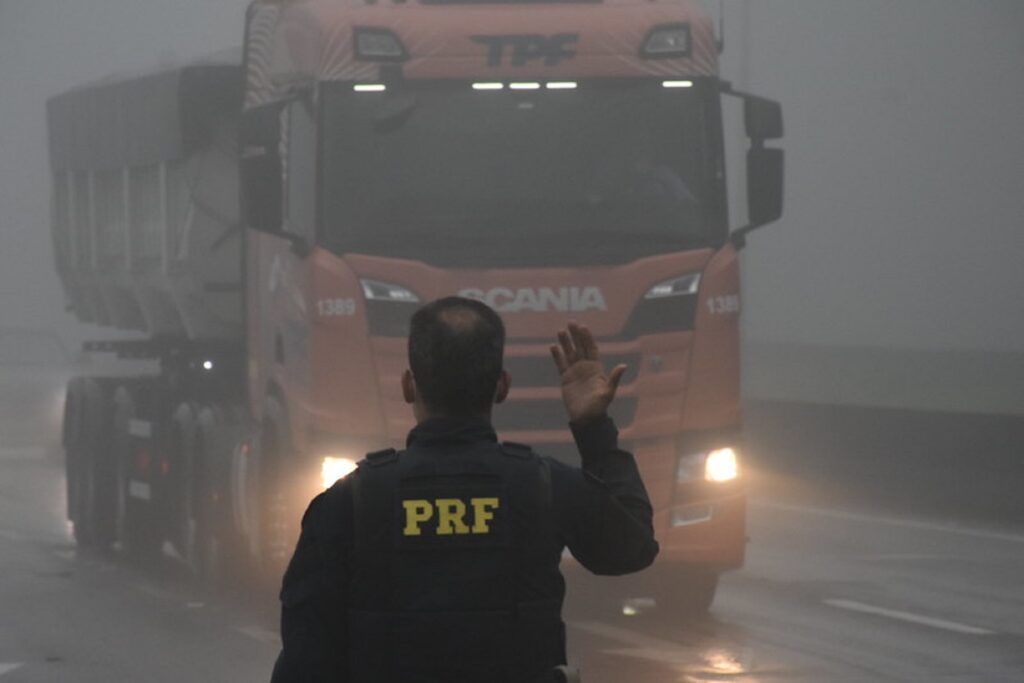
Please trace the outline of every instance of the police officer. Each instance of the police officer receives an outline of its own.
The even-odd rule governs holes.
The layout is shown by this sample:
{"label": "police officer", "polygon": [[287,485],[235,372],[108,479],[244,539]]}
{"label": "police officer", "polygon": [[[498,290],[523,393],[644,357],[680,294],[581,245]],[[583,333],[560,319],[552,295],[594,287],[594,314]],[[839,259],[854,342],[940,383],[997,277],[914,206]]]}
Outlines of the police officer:
{"label": "police officer", "polygon": [[551,348],[582,469],[535,454],[528,446],[498,442],[491,420],[492,407],[506,398],[511,381],[502,364],[505,331],[500,316],[481,302],[451,296],[423,306],[412,318],[408,346],[410,368],[402,376],[402,391],[417,420],[403,452],[390,450],[367,455],[356,471],[313,500],[304,516],[300,540],[282,583],[282,650],[274,670],[273,683],[299,681],[416,682],[534,682],[550,680],[555,667],[566,662],[565,629],[560,615],[565,585],[558,566],[565,546],[581,564],[596,574],[618,575],[648,567],[659,550],[652,531],[652,509],[632,455],[618,448],[616,427],[606,413],[626,366],[605,373],[592,335],[584,326],[570,323]]}

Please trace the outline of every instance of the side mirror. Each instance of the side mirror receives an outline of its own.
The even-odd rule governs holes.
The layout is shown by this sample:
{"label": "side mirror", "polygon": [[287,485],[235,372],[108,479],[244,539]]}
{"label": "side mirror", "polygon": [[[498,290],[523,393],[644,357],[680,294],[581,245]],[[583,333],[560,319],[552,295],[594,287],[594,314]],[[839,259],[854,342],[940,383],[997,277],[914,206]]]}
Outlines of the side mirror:
{"label": "side mirror", "polygon": [[744,99],[744,117],[745,129],[747,137],[753,140],[769,140],[782,138],[784,134],[782,110],[780,103],[759,96],[747,95]]}
{"label": "side mirror", "polygon": [[747,174],[748,216],[752,228],[774,222],[780,218],[783,212],[784,176],[784,150],[769,148],[758,145],[749,149],[747,155]]}
{"label": "side mirror", "polygon": [[280,156],[281,127],[280,116],[284,105],[277,103],[244,113],[240,134],[241,155],[240,168],[240,199],[244,223],[252,229],[275,233],[280,232],[283,222],[282,162]]}
{"label": "side mirror", "polygon": [[732,232],[730,239],[737,250],[745,246],[747,234],[757,228],[777,220],[782,216],[784,191],[784,150],[765,147],[765,141],[781,138],[784,133],[782,109],[778,102],[748,93],[734,90],[728,82],[722,82],[722,93],[743,99],[745,132],[751,143],[747,153],[747,180],[748,224]]}

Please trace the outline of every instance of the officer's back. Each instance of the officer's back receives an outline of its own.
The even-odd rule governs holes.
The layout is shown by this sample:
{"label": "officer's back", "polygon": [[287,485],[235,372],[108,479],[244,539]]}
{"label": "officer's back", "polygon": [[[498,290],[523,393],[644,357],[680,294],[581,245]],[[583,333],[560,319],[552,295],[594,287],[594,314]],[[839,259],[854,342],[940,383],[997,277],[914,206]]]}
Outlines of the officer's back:
{"label": "officer's back", "polygon": [[586,329],[572,324],[551,349],[563,383],[563,395],[584,466],[582,471],[534,454],[527,446],[499,443],[490,422],[491,407],[507,396],[510,379],[502,369],[504,330],[499,317],[482,303],[452,297],[429,304],[414,315],[409,344],[410,369],[403,377],[403,393],[418,419],[403,452],[387,451],[368,455],[357,471],[314,500],[303,521],[303,532],[282,588],[282,651],[273,680],[434,681],[541,681],[566,660],[564,627],[560,614],[565,585],[557,566],[566,545],[585,566],[598,573],[619,574],[649,565],[658,550],[651,531],[651,509],[631,455],[617,449],[615,428],[605,414],[623,369],[606,376],[597,360],[597,349]]}

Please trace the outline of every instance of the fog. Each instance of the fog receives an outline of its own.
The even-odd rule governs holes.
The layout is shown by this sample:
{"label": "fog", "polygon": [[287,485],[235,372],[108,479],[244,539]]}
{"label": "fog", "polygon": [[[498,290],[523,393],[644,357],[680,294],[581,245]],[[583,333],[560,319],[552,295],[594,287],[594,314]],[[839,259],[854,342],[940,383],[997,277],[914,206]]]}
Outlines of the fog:
{"label": "fog", "polygon": [[[654,588],[621,578],[595,584],[569,561],[569,661],[587,661],[584,681],[753,680],[1021,680],[1024,513],[1024,121],[1024,1],[1007,0],[706,0],[709,11],[725,25],[720,74],[738,89],[781,102],[786,136],[768,145],[786,150],[785,203],[781,220],[751,232],[740,255],[741,304],[729,297],[727,314],[741,310],[740,397],[735,397],[733,335],[706,355],[714,362],[694,369],[697,342],[644,344],[643,337],[695,328],[625,329],[598,340],[618,346],[609,355],[633,362],[613,409],[652,496],[664,556],[683,535],[732,511],[731,523],[700,536],[699,553],[727,536],[741,549],[725,572],[711,616],[675,610],[688,585],[719,581],[714,558]],[[99,391],[85,380],[66,392],[69,370],[46,355],[55,334],[70,348],[123,333],[80,323],[69,309],[54,263],[46,101],[74,87],[178,64],[241,45],[247,0],[0,0],[0,336],[0,358],[0,651],[0,683],[18,680],[163,680],[264,680],[279,650],[277,584],[238,558],[282,528],[297,532],[298,512],[267,493],[259,459],[298,453],[324,468],[310,490],[353,468],[368,444],[337,426],[391,435],[407,416],[397,379],[381,389],[376,380],[404,367],[403,336],[408,316],[385,319],[371,344],[345,345],[349,374],[324,389],[305,325],[262,321],[249,347],[205,345],[181,372],[196,384],[123,380],[128,363]],[[496,419],[541,430],[554,457],[579,458],[564,429],[549,358],[533,333],[514,338],[513,391],[526,390],[495,410]],[[309,303],[323,334],[337,333],[378,295],[401,305],[418,301],[413,289],[367,279],[353,266],[348,291]],[[150,499],[149,483],[120,478],[129,469],[184,500],[148,554],[136,554],[126,498]],[[238,324],[235,288],[214,260],[166,300],[202,307],[215,299],[233,314],[208,325],[211,339]],[[733,100],[724,114],[731,228],[745,222],[745,145],[740,102]],[[543,281],[497,286],[489,292],[526,293],[505,319],[538,299],[592,305],[624,283],[569,288]],[[273,381],[291,369],[309,443],[288,451],[289,413],[239,378]],[[270,306],[307,306],[287,264],[264,255]],[[100,414],[105,431],[59,432],[71,394]],[[207,194],[234,187],[234,148],[218,139]],[[213,210],[196,241],[220,242],[232,211]],[[740,479],[724,501],[707,464],[715,453],[729,455],[721,481]],[[427,98],[414,98],[383,121],[398,131]],[[225,555],[197,570],[197,536]],[[205,446],[217,472],[206,481],[191,468]],[[452,263],[475,259],[476,225]],[[367,404],[342,415],[327,414],[354,394]],[[264,525],[259,504],[296,519]],[[226,523],[198,523],[206,499]],[[167,202],[170,171],[162,166],[156,196]],[[441,277],[433,264],[408,268],[411,277]],[[431,241],[409,233],[402,246],[412,251]],[[25,344],[38,346],[26,361],[9,362]],[[635,102],[625,99],[616,116],[635,117]],[[100,375],[82,356],[74,372]],[[695,273],[673,270],[672,288]],[[169,305],[164,319],[187,328]],[[164,351],[168,368],[186,356]],[[154,372],[149,358],[130,372]],[[265,412],[253,420],[247,398]],[[412,170],[395,178],[416,185]],[[366,268],[386,268],[363,254]],[[363,128],[378,133],[381,116]]]}
{"label": "fog", "polygon": [[[1024,141],[1018,126],[1024,109],[1024,79],[1020,78],[1024,8],[1015,1],[811,2],[777,0],[746,2],[727,2],[723,75],[740,86],[782,101],[786,118],[787,190],[783,221],[754,234],[743,260],[744,332],[747,343],[766,348],[798,344],[827,348],[983,352],[1024,352],[1024,269],[1020,268],[1024,194],[1020,192]],[[107,0],[97,3],[4,1],[0,6],[0,297],[4,323],[58,328],[77,338],[85,333],[63,311],[63,299],[52,267],[44,105],[48,96],[97,79],[188,59],[240,44],[244,1],[135,2]],[[757,367],[749,373],[748,392],[763,396],[784,382],[776,376],[760,378]],[[1020,364],[1011,358],[1010,373],[1019,378]],[[734,172],[742,169],[741,157],[729,159]],[[741,205],[740,192],[733,191],[733,206]]]}
{"label": "fog", "polygon": [[247,3],[243,0],[177,0],[171,3],[116,0],[88,3],[65,0],[1,0],[0,5],[0,151],[0,319],[2,324],[60,328],[68,337],[97,336],[101,331],[79,329],[64,312],[64,299],[55,273],[49,232],[50,210],[50,177],[47,153],[45,100],[57,93],[111,76],[142,72],[163,65],[183,62],[241,44],[244,12]]}

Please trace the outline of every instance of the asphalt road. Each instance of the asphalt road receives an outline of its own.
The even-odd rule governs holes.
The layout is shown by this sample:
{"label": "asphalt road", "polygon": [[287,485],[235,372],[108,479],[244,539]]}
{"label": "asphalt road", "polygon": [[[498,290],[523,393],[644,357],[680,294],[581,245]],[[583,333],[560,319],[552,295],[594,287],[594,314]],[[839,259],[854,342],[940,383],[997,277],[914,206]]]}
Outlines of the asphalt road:
{"label": "asphalt road", "polygon": [[[648,604],[635,586],[621,580],[573,582],[568,610],[570,657],[582,669],[585,683],[821,681],[1024,681],[1024,532],[957,526],[951,522],[890,518],[863,512],[806,507],[794,501],[756,499],[751,508],[748,566],[724,579],[711,617],[687,621]],[[59,461],[37,450],[0,450],[0,683],[51,681],[267,681],[278,646],[272,596],[209,595],[182,578],[172,562],[147,572],[113,559],[77,553],[63,518],[63,482]],[[624,616],[621,598],[642,598],[631,603],[638,615]]]}

